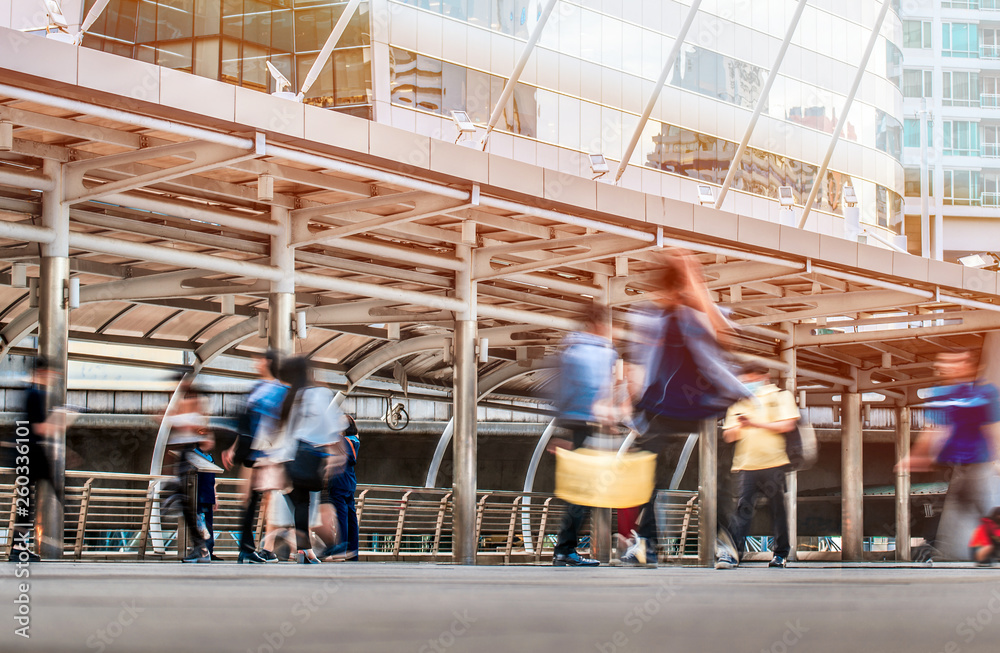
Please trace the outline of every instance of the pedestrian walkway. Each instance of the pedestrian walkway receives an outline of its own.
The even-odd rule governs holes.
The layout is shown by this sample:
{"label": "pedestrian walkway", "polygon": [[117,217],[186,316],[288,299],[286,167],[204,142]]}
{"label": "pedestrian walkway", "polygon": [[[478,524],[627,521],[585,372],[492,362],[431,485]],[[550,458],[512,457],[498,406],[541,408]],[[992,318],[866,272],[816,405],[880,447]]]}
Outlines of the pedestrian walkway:
{"label": "pedestrian walkway", "polygon": [[451,652],[568,651],[612,653],[666,651],[705,652],[807,651],[814,653],[853,651],[995,651],[1000,627],[1000,570],[958,565],[799,564],[778,571],[757,564],[726,572],[694,568],[627,569],[623,568],[478,567],[426,564],[327,564],[316,566],[161,565],[82,563],[43,563],[30,566],[31,641],[12,635],[17,583],[13,566],[0,566],[0,647],[5,651],[276,651]]}

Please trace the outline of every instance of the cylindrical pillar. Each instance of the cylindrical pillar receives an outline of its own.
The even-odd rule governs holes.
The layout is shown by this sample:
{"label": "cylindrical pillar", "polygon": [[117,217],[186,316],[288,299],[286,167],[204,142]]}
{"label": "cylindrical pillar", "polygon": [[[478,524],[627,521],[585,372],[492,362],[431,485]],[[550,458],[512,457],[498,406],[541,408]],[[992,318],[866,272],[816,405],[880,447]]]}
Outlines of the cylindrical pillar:
{"label": "cylindrical pillar", "polygon": [[[472,276],[472,244],[458,245],[456,253],[465,263],[464,268],[456,273],[456,296],[466,302],[466,309],[456,313],[453,341],[454,350],[453,365],[453,417],[454,421],[453,452],[454,469],[453,480],[453,559],[456,564],[475,565],[478,545],[476,529],[477,485],[477,357],[476,286]],[[474,230],[467,234],[463,228],[463,235],[475,242]]]}
{"label": "cylindrical pillar", "polygon": [[862,421],[861,394],[856,392],[845,392],[841,398],[842,451],[842,561],[859,561],[863,559],[863,512]]}
{"label": "cylindrical pillar", "polygon": [[476,398],[477,372],[475,347],[476,339],[476,323],[471,320],[459,320],[455,322],[454,345],[454,420],[455,424],[453,446],[454,467],[453,484],[454,509],[453,516],[453,557],[456,564],[473,565],[476,561],[477,542],[476,533],[477,448],[477,402]]}
{"label": "cylindrical pillar", "polygon": [[[591,557],[604,564],[611,562],[612,536],[612,512],[610,508],[594,507],[591,511]],[[607,275],[594,274],[594,285],[603,289],[603,301],[605,305],[610,296],[610,279]],[[613,320],[610,306],[606,306],[607,310],[605,327],[609,337],[613,337]],[[615,385],[617,381],[614,377],[611,381],[612,387],[607,389],[611,396],[615,397]]]}
{"label": "cylindrical pillar", "polygon": [[[786,476],[786,492],[785,497],[790,547],[788,560],[796,560],[797,554],[797,471],[790,471]],[[797,358],[794,346],[794,325],[790,323],[783,323],[783,330],[791,336],[788,341],[782,344],[781,355],[781,360],[788,365],[788,370],[784,376],[782,385],[784,390],[791,392],[794,397],[796,395],[797,365]],[[804,405],[799,407],[804,410]]]}
{"label": "cylindrical pillar", "polygon": [[[911,561],[910,498],[910,472],[908,466],[897,466],[895,483],[896,511],[895,548],[897,561]],[[896,427],[895,431],[896,445],[896,456],[897,462],[907,456],[910,450],[911,426],[911,409],[905,405],[896,408]]]}
{"label": "cylindrical pillar", "polygon": [[61,559],[63,554],[64,515],[62,499],[64,494],[65,466],[65,422],[52,417],[52,409],[65,404],[69,322],[68,307],[66,296],[69,280],[69,206],[63,202],[63,170],[61,164],[46,159],[44,166],[45,174],[55,182],[52,189],[42,193],[42,225],[55,231],[56,237],[52,243],[43,245],[40,258],[38,354],[45,357],[54,375],[47,392],[49,419],[58,428],[48,441],[53,485],[40,484],[36,498],[38,502],[38,518],[36,524],[36,540],[41,557],[48,559]]}
{"label": "cylindrical pillar", "polygon": [[291,223],[288,209],[280,206],[271,206],[271,217],[273,221],[284,227],[282,231],[271,237],[271,264],[284,272],[282,279],[271,283],[269,298],[268,331],[268,346],[284,356],[290,355],[294,351],[291,326],[291,316],[295,310],[295,268],[294,249],[291,245]]}
{"label": "cylindrical pillar", "polygon": [[717,535],[717,498],[717,477],[718,437],[716,420],[703,420],[699,435],[699,561],[702,566],[714,567]]}

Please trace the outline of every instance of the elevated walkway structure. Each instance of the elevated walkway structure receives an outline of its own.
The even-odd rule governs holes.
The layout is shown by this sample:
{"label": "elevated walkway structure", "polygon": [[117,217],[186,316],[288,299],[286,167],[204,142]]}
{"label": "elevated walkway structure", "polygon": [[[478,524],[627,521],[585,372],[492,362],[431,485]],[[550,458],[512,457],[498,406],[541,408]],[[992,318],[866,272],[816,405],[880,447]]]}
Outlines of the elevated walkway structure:
{"label": "elevated walkway structure", "polygon": [[[221,353],[242,355],[268,347],[309,355],[320,368],[342,376],[349,394],[374,377],[453,393],[455,560],[467,563],[475,560],[475,406],[488,393],[530,397],[546,383],[556,345],[586,304],[598,300],[620,311],[649,298],[659,251],[680,246],[700,255],[714,297],[743,328],[739,349],[779,370],[809,405],[835,405],[844,419],[844,559],[860,559],[861,411],[874,401],[907,413],[932,380],[931,361],[937,352],[987,345],[1000,324],[996,273],[918,257],[560,173],[374,123],[171,70],[0,28],[0,120],[13,123],[13,147],[0,155],[0,259],[9,263],[2,280],[11,285],[26,270],[29,288],[0,287],[1,352],[31,353],[20,343],[37,331],[38,351],[65,369],[70,340],[108,345],[100,361],[130,364],[114,354],[114,344],[193,352],[195,370],[207,370]],[[900,451],[908,449],[909,417],[897,420]],[[712,461],[715,437],[702,437],[702,460]],[[711,550],[710,534],[702,532],[703,557]],[[706,461],[702,486],[715,486]],[[60,547],[57,526],[52,522],[53,547]],[[706,489],[703,508],[715,499]]]}

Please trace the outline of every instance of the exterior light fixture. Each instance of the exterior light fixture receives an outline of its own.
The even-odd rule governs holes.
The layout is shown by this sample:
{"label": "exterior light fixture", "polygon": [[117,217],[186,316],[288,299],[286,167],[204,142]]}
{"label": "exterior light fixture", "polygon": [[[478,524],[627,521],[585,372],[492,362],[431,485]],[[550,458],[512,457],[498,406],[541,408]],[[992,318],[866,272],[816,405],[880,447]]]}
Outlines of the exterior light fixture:
{"label": "exterior light fixture", "polygon": [[75,309],[80,307],[80,278],[69,278],[68,289],[68,305],[70,309]]}
{"label": "exterior light fixture", "polygon": [[958,259],[961,264],[967,267],[978,268],[986,268],[996,266],[1000,261],[996,255],[984,252],[963,256]]}
{"label": "exterior light fixture", "polygon": [[714,205],[715,201],[715,197],[714,188],[709,185],[702,184],[697,186],[698,194],[698,200],[702,206],[710,205]]}
{"label": "exterior light fixture", "polygon": [[460,110],[453,110],[451,113],[452,118],[459,132],[455,142],[458,143],[465,134],[474,134],[476,131],[476,126],[467,112]]}
{"label": "exterior light fixture", "polygon": [[28,287],[27,272],[27,265],[24,263],[14,263],[11,270],[11,284],[13,288],[23,289]]}
{"label": "exterior light fixture", "polygon": [[794,204],[793,190],[791,186],[780,186],[778,189],[778,197],[781,208],[791,208]]}
{"label": "exterior light fixture", "polygon": [[298,311],[296,314],[296,323],[297,335],[300,340],[303,340],[307,338],[306,311]]}
{"label": "exterior light fixture", "polygon": [[603,154],[597,153],[598,154],[589,154],[591,171],[595,175],[594,179],[596,179],[611,171],[605,157]]}
{"label": "exterior light fixture", "polygon": [[285,99],[296,100],[297,96],[295,92],[291,92],[292,83],[269,61],[264,62],[271,76],[275,83],[275,91],[272,96]]}
{"label": "exterior light fixture", "polygon": [[843,185],[842,196],[845,207],[843,211],[844,219],[844,232],[845,238],[854,242],[861,242],[863,237],[861,226],[859,202],[856,192],[853,185]]}
{"label": "exterior light fixture", "polygon": [[858,199],[854,187],[851,185],[845,185],[843,188],[843,200],[848,207],[855,207],[858,203]]}
{"label": "exterior light fixture", "polygon": [[257,195],[258,201],[268,203],[274,201],[274,179],[272,175],[265,173],[258,176]]}

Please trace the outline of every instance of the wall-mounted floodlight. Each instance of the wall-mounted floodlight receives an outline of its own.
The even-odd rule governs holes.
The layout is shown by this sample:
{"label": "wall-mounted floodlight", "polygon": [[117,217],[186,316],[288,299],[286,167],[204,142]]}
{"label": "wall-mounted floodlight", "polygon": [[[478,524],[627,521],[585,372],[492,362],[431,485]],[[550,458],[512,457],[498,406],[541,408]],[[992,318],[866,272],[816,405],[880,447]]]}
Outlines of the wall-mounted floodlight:
{"label": "wall-mounted floodlight", "polygon": [[715,201],[715,195],[713,186],[703,184],[697,186],[699,203],[703,206],[710,205],[714,205]]}
{"label": "wall-mounted floodlight", "polygon": [[781,208],[791,208],[794,204],[793,188],[790,186],[780,186],[778,189],[778,197]]}
{"label": "wall-mounted floodlight", "polygon": [[265,173],[258,176],[257,196],[258,202],[272,202],[274,199],[274,179],[272,175]]}
{"label": "wall-mounted floodlight", "polygon": [[298,311],[296,314],[296,323],[297,335],[300,340],[303,340],[307,338],[306,311]]}
{"label": "wall-mounted floodlight", "polygon": [[611,171],[604,155],[599,153],[589,155],[591,171],[595,175],[595,179],[600,177]]}
{"label": "wall-mounted floodlight", "polygon": [[47,16],[46,36],[51,39],[61,41],[79,46],[82,42],[85,35],[98,19],[109,4],[111,0],[96,0],[81,24],[80,29],[74,34],[69,33],[69,23],[62,9],[60,0],[42,0]]}
{"label": "wall-mounted floodlight", "polygon": [[979,268],[984,268],[997,265],[1000,261],[993,255],[989,253],[977,253],[958,258],[959,262],[966,267]]}
{"label": "wall-mounted floodlight", "polygon": [[855,207],[858,203],[858,199],[854,187],[851,185],[845,185],[843,188],[843,200],[848,207]]}
{"label": "wall-mounted floodlight", "polygon": [[11,272],[11,284],[13,288],[18,288],[20,289],[27,288],[28,284],[27,275],[27,265],[24,263],[14,263]]}
{"label": "wall-mounted floodlight", "polygon": [[290,91],[292,84],[270,61],[265,61],[266,67],[275,83],[275,92],[271,94],[276,97],[293,100],[297,100],[297,94]]}
{"label": "wall-mounted floodlight", "polygon": [[13,125],[10,121],[0,120],[0,151],[5,152],[11,151],[13,148]]}
{"label": "wall-mounted floodlight", "polygon": [[70,309],[75,309],[80,307],[80,278],[70,278],[68,284],[68,305]]}
{"label": "wall-mounted floodlight", "polygon": [[467,112],[460,110],[453,110],[451,113],[452,118],[459,132],[455,142],[458,143],[465,134],[474,134],[477,129],[475,124]]}
{"label": "wall-mounted floodlight", "polygon": [[488,338],[480,338],[479,351],[479,363],[487,363],[489,359],[489,342]]}

